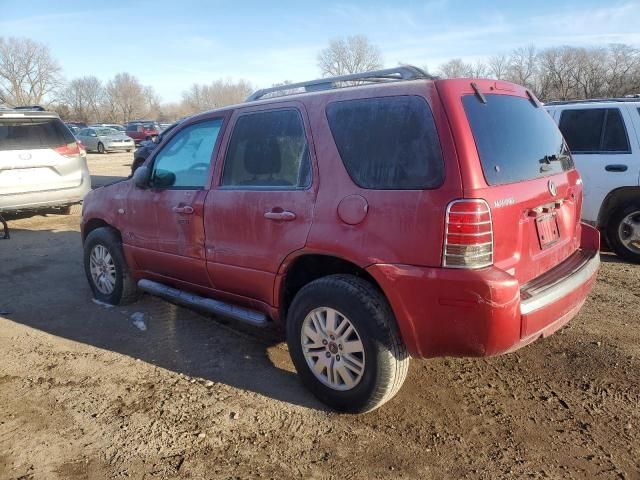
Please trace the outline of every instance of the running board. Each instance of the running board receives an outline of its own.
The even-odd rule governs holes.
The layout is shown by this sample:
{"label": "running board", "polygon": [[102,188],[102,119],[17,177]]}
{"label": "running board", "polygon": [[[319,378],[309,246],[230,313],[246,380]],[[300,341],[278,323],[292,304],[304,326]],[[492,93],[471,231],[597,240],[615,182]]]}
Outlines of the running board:
{"label": "running board", "polygon": [[160,283],[145,279],[141,279],[137,284],[139,289],[151,294],[168,300],[184,306],[202,310],[215,315],[219,315],[230,319],[243,322],[258,327],[265,327],[269,322],[265,314],[259,312],[201,296],[181,290],[170,287]]}

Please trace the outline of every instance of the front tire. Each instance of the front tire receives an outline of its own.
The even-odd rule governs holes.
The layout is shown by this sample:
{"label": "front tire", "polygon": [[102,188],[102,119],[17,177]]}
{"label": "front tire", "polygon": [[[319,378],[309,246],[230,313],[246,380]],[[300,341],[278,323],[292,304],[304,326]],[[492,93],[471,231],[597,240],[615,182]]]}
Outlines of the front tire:
{"label": "front tire", "polygon": [[303,383],[320,400],[336,410],[354,413],[366,412],[377,408],[392,398],[400,388],[407,374],[409,362],[409,356],[399,334],[393,313],[384,295],[370,283],[352,275],[332,275],[314,281],[303,287],[294,299],[287,317],[287,340],[292,360]]}
{"label": "front tire", "polygon": [[107,153],[106,152],[104,145],[101,143],[103,142],[99,142],[97,146],[98,152],[98,153],[103,154]]}
{"label": "front tire", "polygon": [[96,299],[114,305],[123,305],[131,303],[137,299],[139,294],[134,280],[131,275],[123,253],[121,240],[116,231],[108,227],[101,227],[90,232],[84,243],[84,264],[86,277]]}
{"label": "front tire", "polygon": [[607,239],[610,246],[618,256],[628,261],[635,263],[640,263],[640,203],[630,203],[614,211],[607,225]]}

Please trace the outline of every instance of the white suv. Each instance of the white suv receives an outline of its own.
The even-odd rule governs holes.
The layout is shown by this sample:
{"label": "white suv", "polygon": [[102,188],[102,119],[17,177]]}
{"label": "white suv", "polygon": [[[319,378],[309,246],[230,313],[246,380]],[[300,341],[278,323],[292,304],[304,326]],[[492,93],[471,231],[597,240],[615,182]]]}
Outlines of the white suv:
{"label": "white suv", "polygon": [[582,214],[583,220],[596,226],[603,231],[611,248],[621,257],[640,264],[640,99],[634,98],[615,99],[550,102],[544,106],[559,126],[567,142],[584,183],[584,196]]}
{"label": "white suv", "polygon": [[0,108],[0,212],[23,210],[35,210],[47,207],[60,207],[63,211],[69,213],[73,204],[78,204],[91,189],[91,180],[82,148],[76,139],[56,113],[38,110]]}

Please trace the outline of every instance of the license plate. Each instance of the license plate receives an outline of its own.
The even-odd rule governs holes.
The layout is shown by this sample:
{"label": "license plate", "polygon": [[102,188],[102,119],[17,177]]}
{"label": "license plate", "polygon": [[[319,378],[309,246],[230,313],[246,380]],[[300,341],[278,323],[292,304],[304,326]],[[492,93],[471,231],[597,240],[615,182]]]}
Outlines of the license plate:
{"label": "license plate", "polygon": [[560,240],[560,234],[557,222],[557,217],[553,214],[546,214],[536,218],[536,228],[541,249],[547,248]]}

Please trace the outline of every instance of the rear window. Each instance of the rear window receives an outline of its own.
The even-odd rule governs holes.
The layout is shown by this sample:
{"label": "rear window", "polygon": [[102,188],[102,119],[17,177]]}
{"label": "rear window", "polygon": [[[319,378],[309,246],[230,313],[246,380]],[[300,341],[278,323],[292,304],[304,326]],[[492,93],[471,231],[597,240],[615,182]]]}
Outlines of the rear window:
{"label": "rear window", "polygon": [[505,95],[486,95],[487,103],[482,103],[475,95],[468,95],[461,98],[474,137],[486,181],[490,185],[512,183],[555,174],[572,169],[573,165],[568,149],[558,128],[543,108],[534,106],[529,99]]}
{"label": "rear window", "polygon": [[630,153],[630,148],[626,130],[619,108],[591,108],[589,109],[568,109],[563,111],[560,118],[559,127],[573,153],[589,154],[606,153]]}
{"label": "rear window", "polygon": [[26,150],[31,149],[54,148],[75,142],[75,138],[61,120],[54,118],[39,119],[35,118],[29,119],[0,118],[0,150]]}
{"label": "rear window", "polygon": [[399,96],[342,101],[329,104],[326,109],[327,118],[335,142],[346,169],[354,182],[360,187],[370,189],[395,189],[400,190],[437,188],[442,184],[444,177],[444,163],[432,113],[427,103],[423,98],[415,96]]}

